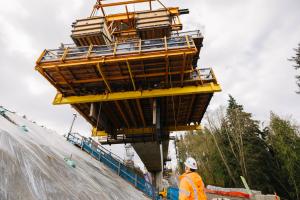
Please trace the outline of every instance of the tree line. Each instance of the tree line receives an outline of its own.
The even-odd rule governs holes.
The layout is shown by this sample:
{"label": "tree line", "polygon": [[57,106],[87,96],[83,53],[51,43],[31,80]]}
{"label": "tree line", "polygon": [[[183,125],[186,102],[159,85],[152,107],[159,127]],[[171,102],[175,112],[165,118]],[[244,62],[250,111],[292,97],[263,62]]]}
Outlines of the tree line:
{"label": "tree line", "polygon": [[244,177],[251,189],[262,191],[264,193],[272,194],[277,193],[282,199],[293,200],[300,200],[300,129],[292,120],[283,118],[271,112],[268,125],[261,124],[258,120],[253,119],[252,114],[245,111],[242,105],[238,104],[232,96],[229,96],[227,108],[221,109],[212,115],[206,116],[207,125],[200,131],[191,132],[177,138],[177,148],[179,165],[179,170],[183,173],[183,162],[187,156],[192,156],[197,160],[199,173],[202,177],[206,185],[214,185],[224,187],[243,187],[240,176]]}

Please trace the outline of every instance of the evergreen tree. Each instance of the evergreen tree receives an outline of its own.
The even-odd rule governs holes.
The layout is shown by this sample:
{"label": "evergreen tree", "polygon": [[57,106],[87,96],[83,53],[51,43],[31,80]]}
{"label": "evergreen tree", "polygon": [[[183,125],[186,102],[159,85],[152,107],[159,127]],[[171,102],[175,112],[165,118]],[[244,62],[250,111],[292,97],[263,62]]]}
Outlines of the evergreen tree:
{"label": "evergreen tree", "polygon": [[280,196],[282,200],[299,200],[300,172],[300,137],[299,128],[293,125],[290,120],[285,120],[272,113],[270,120],[270,125],[262,129],[259,127],[259,121],[252,119],[252,114],[245,112],[243,106],[237,103],[233,97],[229,95],[228,105],[226,111],[220,112],[212,116],[208,115],[207,120],[208,124],[202,131],[190,132],[181,137],[177,143],[179,160],[181,160],[181,173],[184,171],[183,163],[187,156],[193,156],[197,161],[199,174],[203,177],[204,183],[224,187],[243,187],[240,177],[241,175],[245,177],[251,189],[259,190],[263,192],[272,194],[275,192]]}
{"label": "evergreen tree", "polygon": [[273,113],[271,113],[270,125],[269,127],[270,131],[270,135],[269,139],[273,154],[275,162],[274,169],[277,173],[276,174],[278,180],[276,181],[280,187],[277,189],[282,190],[282,193],[286,198],[296,200],[300,200],[300,146],[299,129],[295,126],[288,120],[281,119],[281,118]]}
{"label": "evergreen tree", "polygon": [[[297,70],[300,70],[300,44],[299,42],[298,46],[299,47],[294,49],[296,54],[292,58],[288,59],[296,64],[294,66],[295,68]],[[300,89],[300,72],[296,71],[299,73],[296,76],[296,78],[297,82],[296,82],[299,88]],[[297,93],[300,94],[300,90]]]}
{"label": "evergreen tree", "polygon": [[270,153],[267,150],[267,145],[264,139],[264,132],[261,131],[259,127],[259,121],[252,119],[252,114],[245,112],[243,106],[238,104],[235,99],[230,95],[225,119],[222,124],[223,137],[220,138],[223,139],[223,144],[224,152],[226,152],[228,158],[231,158],[231,162],[230,164],[234,170],[236,179],[239,179],[240,175],[244,176],[250,186],[254,189],[258,189],[266,192],[270,190],[270,185],[268,182],[268,165],[267,161],[271,159]]}

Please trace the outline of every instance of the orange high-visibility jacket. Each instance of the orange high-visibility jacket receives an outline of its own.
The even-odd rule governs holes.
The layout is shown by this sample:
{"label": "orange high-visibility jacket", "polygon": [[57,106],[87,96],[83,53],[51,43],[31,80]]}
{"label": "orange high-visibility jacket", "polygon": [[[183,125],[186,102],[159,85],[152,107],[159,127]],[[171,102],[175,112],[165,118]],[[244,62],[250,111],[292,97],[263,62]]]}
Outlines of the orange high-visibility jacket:
{"label": "orange high-visibility jacket", "polygon": [[181,176],[180,177],[179,196],[179,200],[207,200],[207,198],[204,191],[204,184],[199,174],[195,172],[191,172],[189,173],[185,173]]}

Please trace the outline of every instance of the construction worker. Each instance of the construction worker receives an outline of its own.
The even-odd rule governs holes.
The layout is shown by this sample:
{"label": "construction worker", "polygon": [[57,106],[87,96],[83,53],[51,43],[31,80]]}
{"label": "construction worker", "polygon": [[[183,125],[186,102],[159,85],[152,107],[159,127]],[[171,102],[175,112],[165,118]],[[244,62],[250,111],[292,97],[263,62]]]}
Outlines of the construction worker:
{"label": "construction worker", "polygon": [[207,200],[207,198],[204,191],[204,184],[201,177],[200,176],[196,171],[197,167],[197,164],[194,158],[189,157],[185,162],[185,173],[179,177],[180,181],[179,192],[179,200]]}

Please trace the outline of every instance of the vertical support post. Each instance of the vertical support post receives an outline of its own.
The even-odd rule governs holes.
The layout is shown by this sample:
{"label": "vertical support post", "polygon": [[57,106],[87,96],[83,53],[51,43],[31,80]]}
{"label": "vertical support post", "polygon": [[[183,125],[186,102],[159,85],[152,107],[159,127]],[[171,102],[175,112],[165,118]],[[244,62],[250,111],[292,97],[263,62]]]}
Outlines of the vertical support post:
{"label": "vertical support post", "polygon": [[93,149],[93,145],[91,141],[91,154],[90,154],[93,159],[93,154],[94,150]]}
{"label": "vertical support post", "polygon": [[165,35],[164,40],[165,51],[168,51],[168,47],[167,38]]}
{"label": "vertical support post", "polygon": [[121,164],[119,161],[118,168],[118,174],[120,177]]}
{"label": "vertical support post", "polygon": [[93,45],[91,44],[90,44],[88,52],[86,58],[89,59],[93,49]]}
{"label": "vertical support post", "polygon": [[156,121],[155,119],[156,124],[154,124],[156,127],[156,138],[159,143],[160,143],[162,139],[161,132],[161,118],[160,113],[161,115],[160,102],[160,98],[159,100],[158,98],[154,100],[155,104],[156,104],[155,107],[155,111],[156,115],[155,113]]}
{"label": "vertical support post", "polygon": [[189,40],[190,40],[188,35],[185,36],[187,37],[185,37],[188,48],[192,48],[191,47]]}
{"label": "vertical support post", "polygon": [[162,141],[160,144],[160,150],[161,164],[161,170],[163,173],[164,168],[163,155],[163,150]]}
{"label": "vertical support post", "polygon": [[[95,103],[91,103],[89,116],[91,117],[95,116]],[[97,128],[97,127],[96,126],[96,128]]]}
{"label": "vertical support post", "polygon": [[114,45],[114,53],[113,51],[114,56],[115,56],[117,52],[117,48],[118,42],[116,41]]}
{"label": "vertical support post", "polygon": [[161,185],[163,170],[163,153],[162,142],[161,123],[161,115],[160,117],[161,111],[160,100],[161,99],[157,98],[153,100],[153,125],[155,125],[155,136],[157,141],[159,145],[160,150],[161,166],[161,170],[160,172],[156,172],[154,176],[155,178],[155,182],[156,188],[160,189]]}
{"label": "vertical support post", "polygon": [[139,43],[139,54],[141,54],[142,48],[142,40],[140,38]]}
{"label": "vertical support post", "polygon": [[156,125],[156,100],[153,100],[153,106],[152,104],[153,108],[153,125]]}
{"label": "vertical support post", "polygon": [[137,187],[137,174],[135,174],[135,187]]}

